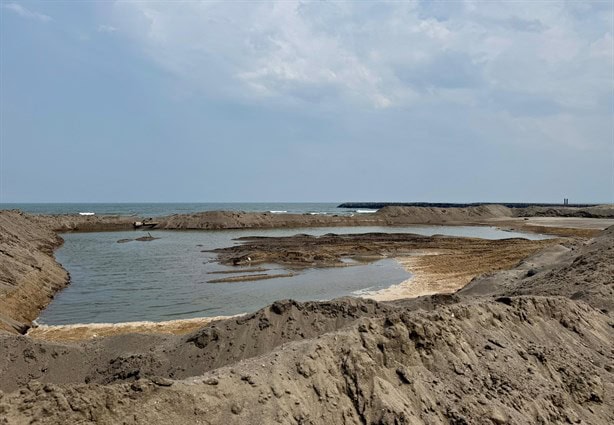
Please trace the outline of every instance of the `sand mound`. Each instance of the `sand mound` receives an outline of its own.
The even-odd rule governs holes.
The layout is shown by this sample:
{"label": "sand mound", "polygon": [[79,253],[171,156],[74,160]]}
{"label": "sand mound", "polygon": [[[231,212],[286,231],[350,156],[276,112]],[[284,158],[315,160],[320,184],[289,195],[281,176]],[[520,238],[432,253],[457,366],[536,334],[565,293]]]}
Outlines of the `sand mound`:
{"label": "sand mound", "polygon": [[490,276],[481,277],[476,279],[459,292],[459,294],[472,295],[494,294],[503,295],[521,295],[525,294],[554,296],[561,295],[576,300],[580,300],[606,312],[614,312],[614,225],[604,231],[601,235],[584,244],[572,244],[570,248],[559,246],[550,248],[524,261],[515,269]]}
{"label": "sand mound", "polygon": [[[262,312],[246,322],[245,333],[235,328],[235,338],[222,344],[224,321],[185,338],[164,341],[161,352],[174,346],[173,373],[162,373],[145,337],[111,338],[127,352],[140,348],[138,352],[110,361],[105,374],[114,384],[56,384],[32,383],[0,398],[0,410],[9,420],[21,423],[36,418],[43,423],[70,423],[82,421],[142,423],[365,423],[382,424],[405,423],[544,423],[580,422],[604,424],[614,421],[612,392],[614,377],[611,360],[613,332],[607,316],[588,306],[564,298],[506,297],[496,301],[478,300],[463,304],[441,305],[432,311],[410,311],[403,308],[372,310],[375,316],[355,317],[361,308],[357,305],[342,309],[351,320],[337,330],[316,332],[317,336],[267,348],[261,355],[218,368],[197,376],[194,369],[201,363],[215,364],[236,346],[245,346],[245,354],[264,330],[272,328],[280,330],[287,318],[283,313],[293,310],[301,316],[301,304],[283,303],[269,309],[272,319],[264,329],[253,328],[254,319],[264,317]],[[59,348],[44,347],[51,356],[55,349],[57,359],[66,356]],[[26,348],[23,356],[28,360],[41,355]],[[341,302],[327,310],[333,317],[338,315]],[[192,353],[189,363],[179,357],[187,351]],[[177,381],[177,373],[193,377]],[[80,353],[87,359],[87,348]],[[154,369],[151,374],[143,371],[148,368]]]}
{"label": "sand mound", "polygon": [[210,211],[192,214],[180,214],[162,218],[157,228],[170,229],[204,229],[208,230],[225,229],[264,228],[322,227],[339,226],[352,226],[369,225],[378,221],[371,217],[358,217],[327,215],[260,213],[250,212],[217,211]]}
{"label": "sand mound", "polygon": [[282,344],[293,341],[311,338],[339,329],[362,317],[373,317],[391,309],[373,301],[349,298],[335,301],[299,303],[292,301],[279,301],[253,314],[216,322],[186,336],[149,335],[145,336],[123,335],[74,344],[54,344],[26,337],[0,336],[0,352],[5,353],[0,359],[0,374],[4,379],[0,381],[0,390],[11,391],[33,379],[43,382],[64,383],[104,383],[149,376],[165,376],[179,379],[201,374],[206,371],[265,353]]}
{"label": "sand mound", "polygon": [[513,217],[513,210],[501,205],[481,205],[481,206],[461,208],[412,207],[391,206],[385,207],[378,211],[377,215],[381,218],[388,224],[396,224],[405,222],[415,224],[433,224],[456,223],[470,223],[489,218]]}
{"label": "sand mound", "polygon": [[0,330],[23,333],[27,330],[29,323],[37,317],[40,310],[46,305],[56,292],[68,283],[68,276],[66,272],[53,258],[53,249],[63,242],[48,226],[40,226],[28,216],[16,211],[0,211]]}
{"label": "sand mound", "polygon": [[459,208],[414,207],[388,206],[381,209],[375,214],[359,214],[352,216],[293,214],[254,213],[225,211],[214,211],[190,214],[179,214],[161,219],[157,228],[172,229],[220,229],[265,228],[314,227],[388,225],[467,223],[476,223],[486,219],[493,218],[514,217],[512,209],[499,205],[482,205],[473,207]]}
{"label": "sand mound", "polygon": [[521,217],[570,217],[593,218],[614,218],[614,206],[610,205],[600,205],[598,206],[577,208],[579,207],[541,207],[533,206],[524,208],[513,209],[514,216]]}

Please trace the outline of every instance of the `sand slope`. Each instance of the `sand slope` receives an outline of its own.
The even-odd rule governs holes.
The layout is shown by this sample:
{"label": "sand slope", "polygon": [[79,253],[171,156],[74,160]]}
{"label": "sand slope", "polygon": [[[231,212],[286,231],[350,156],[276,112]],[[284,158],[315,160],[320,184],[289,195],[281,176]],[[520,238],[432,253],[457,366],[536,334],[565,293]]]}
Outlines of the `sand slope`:
{"label": "sand slope", "polygon": [[586,302],[605,312],[614,313],[614,242],[614,227],[610,227],[599,236],[583,244],[577,243],[567,248],[559,245],[547,249],[532,257],[526,259],[516,268],[489,276],[478,277],[458,293],[465,295],[522,295],[529,294],[534,295],[563,296]]}
{"label": "sand slope", "polygon": [[[244,323],[249,332],[237,332],[232,344],[245,347],[247,359],[202,373],[201,364],[211,364],[211,359],[223,359],[229,342],[218,335],[224,323],[201,330],[187,338],[153,342],[150,337],[124,337],[105,342],[126,353],[110,361],[95,380],[108,385],[79,383],[59,384],[32,383],[0,398],[0,410],[11,423],[26,423],[34,417],[44,423],[88,422],[109,423],[403,423],[557,423],[582,421],[593,424],[605,424],[614,421],[612,391],[614,383],[611,354],[613,333],[606,314],[564,298],[518,297],[439,306],[432,311],[387,309],[374,317],[359,317],[337,330],[326,327],[316,336],[280,345],[273,344],[259,356],[252,357],[247,349],[265,338],[266,329],[280,327],[289,317],[282,315],[265,329],[253,326],[262,315]],[[41,345],[18,352],[27,364],[47,355],[64,358],[66,369],[78,359],[88,361],[84,345],[71,363],[67,358],[77,348]],[[160,344],[175,351],[170,364],[176,373],[165,374],[149,347]],[[169,380],[177,373],[191,375],[199,368],[197,376],[181,380]],[[67,382],[66,374],[56,379]],[[38,364],[30,370],[40,370]]]}
{"label": "sand slope", "polygon": [[16,211],[1,211],[0,216],[0,331],[23,332],[38,315],[39,311],[48,303],[56,292],[68,283],[68,273],[53,259],[53,249],[63,242],[50,227],[40,225],[32,220],[31,217]]}

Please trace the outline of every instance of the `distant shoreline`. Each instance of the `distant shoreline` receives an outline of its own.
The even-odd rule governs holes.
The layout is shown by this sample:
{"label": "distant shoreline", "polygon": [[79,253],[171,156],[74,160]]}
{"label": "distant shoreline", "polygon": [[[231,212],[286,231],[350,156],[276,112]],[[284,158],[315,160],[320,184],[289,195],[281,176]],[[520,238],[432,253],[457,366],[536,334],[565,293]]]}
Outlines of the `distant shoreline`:
{"label": "distant shoreline", "polygon": [[497,202],[454,203],[441,203],[419,202],[348,202],[337,205],[337,208],[357,208],[380,209],[389,206],[416,207],[450,208],[462,208],[475,207],[489,205],[501,205],[510,208],[546,207],[571,207],[580,208],[595,207],[601,205],[597,203],[589,204],[584,203],[580,204],[545,203],[521,203],[517,202],[513,203]]}

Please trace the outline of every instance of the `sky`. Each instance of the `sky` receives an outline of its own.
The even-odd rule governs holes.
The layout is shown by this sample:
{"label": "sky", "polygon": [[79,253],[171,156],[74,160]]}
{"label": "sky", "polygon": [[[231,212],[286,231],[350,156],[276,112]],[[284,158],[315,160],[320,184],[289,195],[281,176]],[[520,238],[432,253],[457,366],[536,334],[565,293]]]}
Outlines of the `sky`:
{"label": "sky", "polygon": [[0,202],[339,202],[343,201],[520,202],[614,202],[614,10],[612,1],[343,1],[218,2],[214,1],[0,1]]}

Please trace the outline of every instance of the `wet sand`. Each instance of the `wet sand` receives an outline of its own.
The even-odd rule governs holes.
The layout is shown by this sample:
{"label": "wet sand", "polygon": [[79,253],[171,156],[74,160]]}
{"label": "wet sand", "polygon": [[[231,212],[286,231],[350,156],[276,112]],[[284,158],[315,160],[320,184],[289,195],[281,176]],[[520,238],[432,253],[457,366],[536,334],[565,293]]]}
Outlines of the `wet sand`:
{"label": "wet sand", "polygon": [[167,334],[180,335],[187,334],[213,322],[240,316],[219,316],[215,317],[208,317],[158,322],[140,321],[142,322],[108,323],[82,324],[53,326],[46,325],[36,326],[29,329],[27,336],[33,338],[48,341],[58,341],[71,342],[111,336],[115,335],[134,334],[138,333],[143,334]]}
{"label": "wet sand", "polygon": [[[399,284],[364,296],[379,301],[389,301],[409,298],[413,298],[436,294],[446,294],[453,293],[467,284],[471,279],[477,275],[457,270],[457,269],[446,267],[442,267],[439,261],[442,254],[435,251],[420,253],[410,256],[397,258],[397,261],[405,267],[408,272],[412,273],[412,277]],[[441,267],[433,267],[433,262]]]}
{"label": "wet sand", "polygon": [[408,234],[354,234],[350,235],[326,235],[318,237],[302,235],[278,238],[245,238],[240,245],[215,250],[223,264],[236,265],[267,263],[275,263],[290,267],[325,267],[341,265],[343,257],[369,261],[389,257],[395,258],[412,274],[411,278],[399,284],[365,296],[380,301],[422,296],[440,293],[452,293],[463,287],[477,276],[514,267],[523,259],[549,246],[572,242],[561,239],[553,239],[533,241],[522,239],[491,240],[438,236],[430,237]]}

